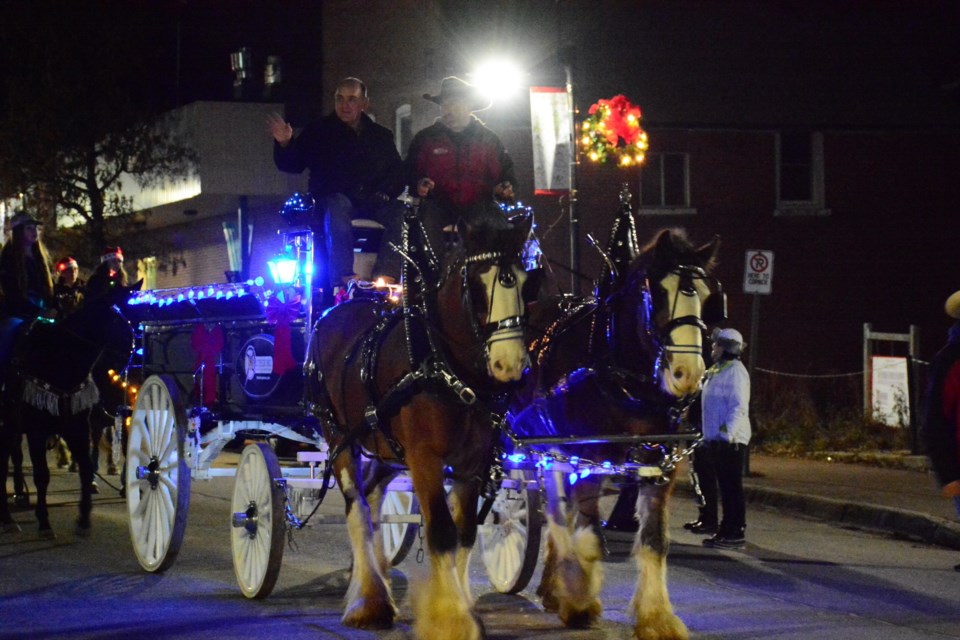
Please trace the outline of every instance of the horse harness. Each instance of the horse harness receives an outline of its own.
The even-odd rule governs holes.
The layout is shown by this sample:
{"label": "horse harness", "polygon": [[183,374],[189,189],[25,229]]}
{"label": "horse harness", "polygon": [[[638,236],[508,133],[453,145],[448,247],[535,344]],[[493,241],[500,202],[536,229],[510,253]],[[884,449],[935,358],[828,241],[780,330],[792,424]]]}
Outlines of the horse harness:
{"label": "horse harness", "polygon": [[[402,306],[398,309],[379,301],[379,319],[346,359],[359,358],[360,374],[367,396],[363,425],[347,429],[346,436],[330,455],[330,463],[368,431],[379,431],[398,460],[403,463],[405,450],[389,430],[389,419],[419,393],[429,390],[447,394],[462,405],[484,411],[495,428],[503,428],[503,413],[490,408],[506,406],[506,394],[489,394],[470,386],[453,369],[434,328],[436,324],[432,319],[439,315],[435,297],[448,279],[457,276],[461,282],[461,302],[471,327],[471,334],[484,348],[475,365],[483,371],[491,342],[512,337],[499,334],[522,331],[525,324],[524,316],[512,316],[493,322],[478,323],[468,279],[470,265],[500,265],[497,282],[504,291],[515,289],[520,296],[515,275],[506,267],[512,256],[498,251],[467,255],[449,264],[442,274],[419,217],[407,213],[402,229],[403,285]],[[411,369],[382,393],[377,388],[376,379],[381,349],[387,334],[403,321],[405,344]],[[411,227],[419,238],[420,251],[425,257],[419,261],[412,259]],[[408,263],[417,269],[417,275],[409,274]]]}
{"label": "horse harness", "polygon": [[[659,448],[662,455],[661,465],[664,475],[699,444],[699,439],[681,451],[670,453],[663,448],[675,437],[682,436],[681,423],[686,412],[696,399],[696,394],[669,401],[658,391],[662,359],[666,352],[701,354],[699,345],[674,344],[670,334],[680,326],[694,326],[705,332],[706,326],[701,318],[695,315],[675,317],[679,296],[695,294],[694,281],[708,278],[703,268],[679,264],[669,272],[679,277],[678,287],[670,306],[670,320],[662,327],[656,327],[653,310],[653,297],[648,276],[644,275],[638,312],[638,329],[651,339],[657,351],[651,374],[638,372],[634,363],[622,363],[622,351],[615,342],[619,333],[614,304],[629,291],[629,285],[605,296],[603,300],[586,300],[582,298],[570,298],[561,303],[561,316],[549,326],[533,347],[541,366],[548,356],[556,336],[579,322],[590,322],[587,356],[595,365],[570,373],[581,378],[595,378],[605,403],[613,402],[626,406],[661,406],[669,419],[671,435],[649,437],[650,442],[641,442],[642,438],[627,437],[610,439],[632,444],[631,451],[637,450],[637,456],[653,448]],[[516,447],[523,447],[527,438],[518,437],[508,428],[506,433]],[[554,450],[550,455],[554,460],[563,461],[566,456]],[[545,410],[539,404],[531,408]],[[635,458],[635,454],[627,454],[628,459]],[[558,386],[566,383],[566,376]],[[553,388],[548,396],[557,391]],[[549,438],[539,439],[548,442]]]}

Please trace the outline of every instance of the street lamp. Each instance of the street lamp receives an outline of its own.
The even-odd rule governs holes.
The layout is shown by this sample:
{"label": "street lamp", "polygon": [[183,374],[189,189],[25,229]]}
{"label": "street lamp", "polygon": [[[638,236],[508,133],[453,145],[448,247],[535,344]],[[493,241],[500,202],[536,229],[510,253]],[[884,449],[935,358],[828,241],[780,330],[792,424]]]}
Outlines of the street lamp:
{"label": "street lamp", "polygon": [[508,100],[516,95],[523,85],[524,74],[518,65],[504,59],[490,59],[480,64],[471,72],[467,74],[470,81],[484,96],[489,98],[494,102]]}

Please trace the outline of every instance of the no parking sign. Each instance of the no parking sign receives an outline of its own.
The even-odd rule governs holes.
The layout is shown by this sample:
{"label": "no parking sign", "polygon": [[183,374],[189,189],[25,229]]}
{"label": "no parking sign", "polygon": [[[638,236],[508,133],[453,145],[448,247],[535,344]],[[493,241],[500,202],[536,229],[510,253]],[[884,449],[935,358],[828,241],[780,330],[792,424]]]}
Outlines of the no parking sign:
{"label": "no parking sign", "polygon": [[758,250],[747,250],[746,255],[746,260],[744,282],[744,293],[762,294],[767,295],[771,293],[774,255],[772,251]]}

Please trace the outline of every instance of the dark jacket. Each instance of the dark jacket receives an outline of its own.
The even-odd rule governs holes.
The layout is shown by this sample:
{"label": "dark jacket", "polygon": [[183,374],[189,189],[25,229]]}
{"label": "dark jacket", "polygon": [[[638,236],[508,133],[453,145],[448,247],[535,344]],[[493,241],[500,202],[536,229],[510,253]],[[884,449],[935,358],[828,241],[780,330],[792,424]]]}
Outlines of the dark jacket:
{"label": "dark jacket", "polygon": [[385,201],[396,197],[402,189],[402,163],[390,130],[376,123],[363,112],[359,133],[341,121],[334,112],[309,125],[284,148],[275,142],[274,158],[277,168],[287,173],[299,173],[309,168],[308,189],[315,199],[340,193],[348,197],[361,215],[368,217]]}
{"label": "dark jacket", "polygon": [[0,252],[0,285],[3,291],[3,310],[11,315],[27,318],[34,318],[43,315],[45,310],[54,306],[54,301],[49,295],[44,293],[44,289],[40,267],[34,259],[28,257],[25,262],[27,281],[27,287],[24,291],[18,279],[18,273],[13,250],[8,250],[8,244]]}
{"label": "dark jacket", "polygon": [[71,287],[58,281],[54,285],[53,292],[61,314],[66,314],[75,310],[83,298],[85,283],[78,278]]}
{"label": "dark jacket", "polygon": [[931,363],[928,384],[921,423],[923,439],[935,473],[942,486],[960,479],[960,322],[951,331],[951,339],[936,355]]}
{"label": "dark jacket", "polygon": [[462,213],[484,200],[493,200],[494,189],[500,182],[508,181],[517,189],[513,163],[497,135],[488,129],[474,117],[469,125],[461,132],[454,132],[439,121],[419,132],[412,140],[406,162],[407,181],[412,193],[416,193],[417,181],[427,176],[435,182],[433,196]]}

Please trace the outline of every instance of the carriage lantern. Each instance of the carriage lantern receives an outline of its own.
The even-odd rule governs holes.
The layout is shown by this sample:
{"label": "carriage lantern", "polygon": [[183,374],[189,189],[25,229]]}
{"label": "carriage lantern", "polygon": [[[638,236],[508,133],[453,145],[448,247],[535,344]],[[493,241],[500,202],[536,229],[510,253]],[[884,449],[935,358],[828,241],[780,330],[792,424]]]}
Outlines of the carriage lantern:
{"label": "carriage lantern", "polygon": [[299,267],[297,260],[290,245],[267,263],[273,280],[277,285],[290,285],[294,284],[297,278]]}

